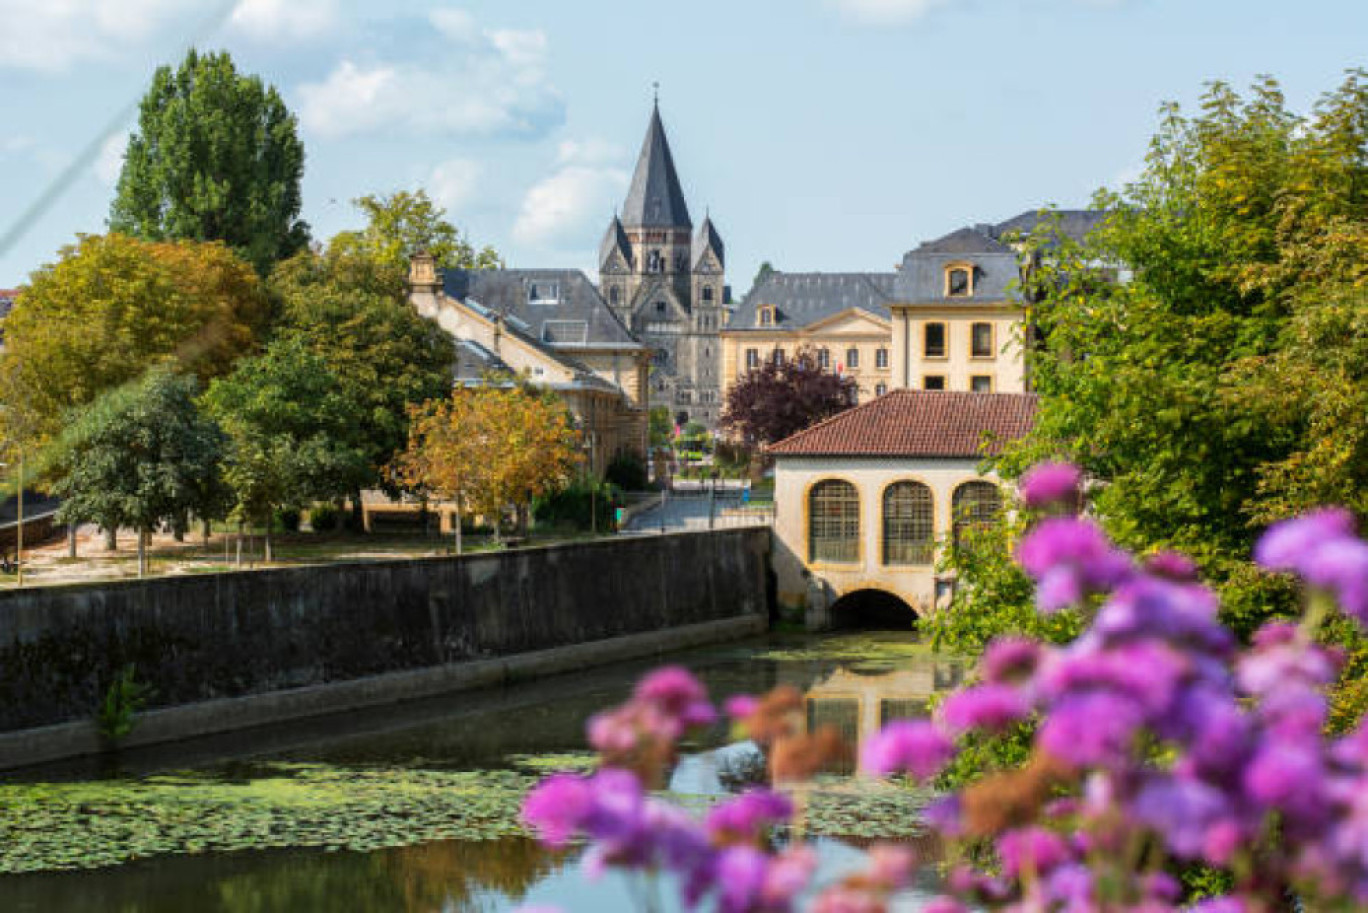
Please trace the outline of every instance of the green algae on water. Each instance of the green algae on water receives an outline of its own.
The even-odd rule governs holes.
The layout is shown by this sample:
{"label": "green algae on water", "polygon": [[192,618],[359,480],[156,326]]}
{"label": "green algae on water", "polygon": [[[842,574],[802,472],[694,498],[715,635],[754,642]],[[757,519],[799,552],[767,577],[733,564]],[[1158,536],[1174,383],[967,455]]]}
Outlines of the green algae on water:
{"label": "green algae on water", "polygon": [[243,782],[227,782],[211,775],[183,774],[155,776],[139,780],[0,786],[0,873],[87,869],[121,864],[156,855],[295,847],[364,851],[446,839],[483,840],[526,834],[517,817],[522,798],[539,777],[514,771],[438,771],[395,768],[351,769],[318,765],[274,764],[262,768],[262,777]]}

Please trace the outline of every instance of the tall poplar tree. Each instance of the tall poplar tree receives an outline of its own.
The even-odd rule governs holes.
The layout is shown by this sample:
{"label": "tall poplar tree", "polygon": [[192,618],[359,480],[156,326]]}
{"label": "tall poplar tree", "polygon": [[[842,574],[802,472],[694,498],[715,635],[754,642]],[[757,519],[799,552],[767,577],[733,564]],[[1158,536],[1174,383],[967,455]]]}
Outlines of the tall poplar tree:
{"label": "tall poplar tree", "polygon": [[258,77],[239,74],[227,52],[202,54],[192,49],[178,68],[160,66],[141,104],[138,129],[130,139],[109,221],[111,229],[149,240],[223,240],[264,276],[276,262],[303,248],[308,242],[308,224],[299,219],[304,151],[296,131],[296,122],[274,87],[264,85]]}

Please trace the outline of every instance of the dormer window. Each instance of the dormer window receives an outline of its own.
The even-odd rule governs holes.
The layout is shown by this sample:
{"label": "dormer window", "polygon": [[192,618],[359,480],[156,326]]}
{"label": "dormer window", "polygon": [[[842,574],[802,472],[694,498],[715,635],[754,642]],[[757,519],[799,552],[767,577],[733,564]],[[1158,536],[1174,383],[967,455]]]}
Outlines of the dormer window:
{"label": "dormer window", "polygon": [[968,264],[952,264],[946,268],[945,279],[945,297],[967,297],[973,295],[973,267]]}
{"label": "dormer window", "polygon": [[760,326],[772,326],[777,322],[776,318],[777,314],[776,308],[771,305],[763,305],[758,310],[758,321]]}
{"label": "dormer window", "polygon": [[528,284],[528,300],[530,304],[556,304],[560,300],[558,283],[552,282],[534,282]]}
{"label": "dormer window", "polygon": [[702,300],[705,302],[711,302],[714,300],[713,295],[713,288],[709,285],[702,286]]}

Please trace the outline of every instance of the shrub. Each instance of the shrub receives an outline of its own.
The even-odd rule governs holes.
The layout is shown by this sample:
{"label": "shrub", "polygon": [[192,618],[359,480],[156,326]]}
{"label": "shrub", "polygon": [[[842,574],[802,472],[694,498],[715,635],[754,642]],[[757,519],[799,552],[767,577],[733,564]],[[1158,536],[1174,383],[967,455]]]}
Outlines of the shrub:
{"label": "shrub", "polygon": [[648,487],[648,480],[646,466],[637,455],[629,453],[620,455],[609,464],[605,473],[605,481],[614,485],[626,491],[642,491]]}
{"label": "shrub", "polygon": [[319,504],[310,509],[309,514],[310,526],[314,532],[324,532],[336,530],[339,524],[339,512],[333,505]]}
{"label": "shrub", "polygon": [[273,525],[278,529],[288,533],[298,532],[301,524],[301,511],[296,508],[283,508],[276,511],[273,518]]}

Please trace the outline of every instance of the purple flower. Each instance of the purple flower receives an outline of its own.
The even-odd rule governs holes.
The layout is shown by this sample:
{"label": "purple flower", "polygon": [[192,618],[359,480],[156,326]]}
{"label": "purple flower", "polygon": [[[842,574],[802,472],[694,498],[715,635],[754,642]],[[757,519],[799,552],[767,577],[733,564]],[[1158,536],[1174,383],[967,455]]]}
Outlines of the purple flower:
{"label": "purple flower", "polygon": [[1187,750],[1187,761],[1196,773],[1218,776],[1229,774],[1243,764],[1252,749],[1253,725],[1248,715],[1242,710],[1228,690],[1203,683],[1183,689],[1173,701],[1173,713],[1155,722],[1156,732],[1165,738],[1181,743]]}
{"label": "purple flower", "polygon": [[1253,554],[1257,563],[1270,570],[1304,572],[1305,563],[1310,556],[1328,541],[1351,538],[1354,534],[1355,523],[1351,514],[1343,508],[1326,508],[1313,511],[1298,517],[1276,523],[1267,530],[1256,544]]}
{"label": "purple flower", "polygon": [[1064,696],[1050,711],[1039,733],[1038,743],[1053,756],[1077,767],[1101,766],[1110,768],[1121,764],[1129,755],[1136,732],[1142,722],[1142,715],[1136,703],[1105,691]]}
{"label": "purple flower", "polygon": [[1274,622],[1263,626],[1254,636],[1255,647],[1240,658],[1237,665],[1238,681],[1245,692],[1256,696],[1266,696],[1294,684],[1310,686],[1322,686],[1333,682],[1338,674],[1339,658],[1312,643],[1298,632],[1295,627],[1284,622]]}
{"label": "purple flower", "polygon": [[1094,900],[1094,885],[1092,873],[1083,865],[1075,863],[1056,867],[1045,880],[1044,891],[1046,898],[1058,905],[1060,910],[1081,912],[1097,910],[1097,906]]}
{"label": "purple flower", "polygon": [[592,808],[593,791],[588,779],[568,774],[557,774],[543,781],[525,797],[522,808],[522,819],[539,834],[541,841],[552,847],[564,846],[582,827]]}
{"label": "purple flower", "polygon": [[1168,711],[1174,693],[1189,668],[1184,657],[1163,643],[1147,640],[1132,642],[1110,649],[1099,650],[1087,639],[1080,639],[1068,650],[1057,654],[1043,669],[1037,681],[1045,695],[1058,699],[1067,695],[1106,689],[1129,699],[1153,716]]}
{"label": "purple flower", "polygon": [[712,808],[707,816],[707,829],[718,841],[754,841],[764,828],[789,820],[793,812],[792,802],[784,795],[764,789],[754,789]]}
{"label": "purple flower", "polygon": [[1341,608],[1363,624],[1368,625],[1368,544],[1356,539],[1339,539],[1327,542],[1308,553],[1298,568],[1308,583],[1331,592],[1336,598]]}
{"label": "purple flower", "polygon": [[1123,582],[1132,572],[1130,560],[1124,553],[1114,548],[1100,528],[1090,521],[1073,518],[1054,517],[1043,520],[1027,534],[1018,547],[1017,560],[1026,571],[1038,581],[1037,604],[1042,611],[1053,612],[1077,603],[1088,593],[1109,589]]}
{"label": "purple flower", "polygon": [[716,712],[707,699],[706,690],[688,670],[678,666],[667,666],[653,671],[638,684],[634,694],[634,699],[658,708],[664,715],[679,721],[681,729],[699,725],[709,725],[717,719]]}
{"label": "purple flower", "polygon": [[1039,643],[1022,638],[1005,637],[994,640],[986,649],[982,661],[983,676],[988,682],[1007,683],[1030,677],[1035,671],[1041,659],[1042,649]]}
{"label": "purple flower", "polygon": [[905,772],[917,779],[924,779],[937,773],[954,754],[953,743],[929,722],[921,720],[891,722],[880,732],[868,738],[863,747],[860,767],[870,775],[881,776],[896,772]]}
{"label": "purple flower", "polygon": [[816,852],[809,847],[800,845],[789,847],[771,859],[766,870],[762,891],[766,910],[787,909],[793,901],[806,887],[815,872],[818,862]]}
{"label": "purple flower", "polygon": [[1243,786],[1248,797],[1266,809],[1281,811],[1293,823],[1311,825],[1317,823],[1326,810],[1323,792],[1324,784],[1324,771],[1318,752],[1305,745],[1266,742],[1244,771]]}
{"label": "purple flower", "polygon": [[1078,467],[1068,463],[1043,463],[1029,470],[1021,479],[1020,492],[1023,499],[1028,506],[1035,508],[1058,502],[1067,502],[1077,496],[1082,476]]}
{"label": "purple flower", "polygon": [[733,695],[724,701],[724,710],[728,717],[734,720],[742,720],[751,716],[756,712],[760,705],[759,699],[752,695]]}
{"label": "purple flower", "polygon": [[1245,901],[1234,897],[1216,897],[1201,901],[1192,908],[1194,913],[1248,913],[1249,908]]}
{"label": "purple flower", "polygon": [[938,896],[925,903],[921,908],[922,913],[967,913],[967,908],[957,900],[944,896]]}
{"label": "purple flower", "polygon": [[722,913],[747,913],[761,908],[760,901],[765,882],[768,860],[765,854],[751,846],[732,846],[718,853],[715,865],[715,882],[717,889],[717,909]]}
{"label": "purple flower", "polygon": [[1195,562],[1187,556],[1179,552],[1168,550],[1163,550],[1147,557],[1144,561],[1144,567],[1147,572],[1157,577],[1184,582],[1197,580],[1197,568]]}
{"label": "purple flower", "polygon": [[1210,830],[1230,818],[1233,813],[1230,803],[1219,789],[1198,780],[1162,775],[1149,780],[1140,790],[1131,806],[1134,815],[1158,835],[1175,855],[1187,859],[1202,859]]}
{"label": "purple flower", "polygon": [[1007,685],[990,683],[964,689],[952,694],[940,707],[940,717],[950,731],[957,734],[973,729],[1000,731],[1028,717],[1032,711],[1029,703],[1017,688]]}
{"label": "purple flower", "polygon": [[1071,858],[1068,846],[1057,833],[1038,827],[1029,827],[1006,832],[999,837],[996,845],[1006,875],[1014,878],[1028,872],[1039,877]]}
{"label": "purple flower", "polygon": [[1211,590],[1199,584],[1179,582],[1141,575],[1123,584],[1099,612],[1090,633],[1111,643],[1141,637],[1154,637],[1180,647],[1195,647],[1217,656],[1226,656],[1233,646],[1233,636],[1218,622],[1219,601]]}

